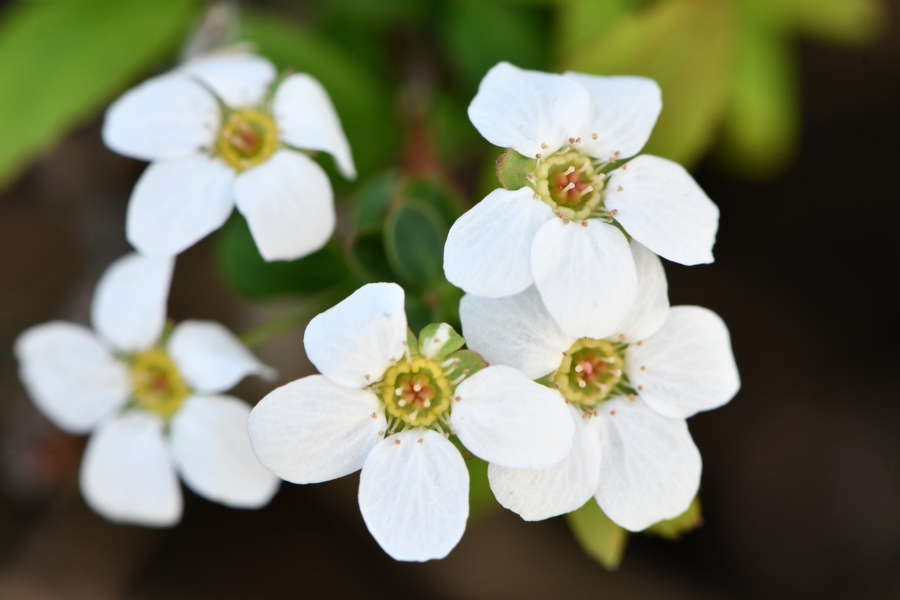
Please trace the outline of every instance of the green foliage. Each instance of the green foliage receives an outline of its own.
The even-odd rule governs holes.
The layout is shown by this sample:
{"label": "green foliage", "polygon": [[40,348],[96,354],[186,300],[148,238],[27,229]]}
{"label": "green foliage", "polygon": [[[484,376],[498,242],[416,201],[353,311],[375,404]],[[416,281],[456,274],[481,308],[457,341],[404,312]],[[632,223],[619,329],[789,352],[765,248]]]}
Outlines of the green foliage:
{"label": "green foliage", "polygon": [[20,4],[5,12],[0,27],[0,128],[4,135],[0,145],[0,185],[6,184],[35,157],[51,148],[67,132],[95,115],[99,109],[138,77],[174,54],[196,16],[199,6],[197,0],[155,0],[151,2],[122,2],[118,0],[67,0],[63,1]]}
{"label": "green foliage", "polygon": [[697,496],[691,504],[687,511],[681,515],[673,519],[662,521],[645,530],[643,533],[657,536],[672,541],[677,540],[685,534],[701,526],[703,522],[700,500]]}
{"label": "green foliage", "polygon": [[587,554],[599,562],[607,569],[614,570],[620,565],[628,537],[628,532],[617,525],[606,516],[595,500],[591,499],[583,507],[566,515],[566,520],[576,539]]}
{"label": "green foliage", "polygon": [[742,7],[750,21],[757,21],[768,27],[783,33],[797,32],[808,36],[835,43],[862,44],[871,42],[884,32],[888,21],[886,8],[882,0],[742,0]]}

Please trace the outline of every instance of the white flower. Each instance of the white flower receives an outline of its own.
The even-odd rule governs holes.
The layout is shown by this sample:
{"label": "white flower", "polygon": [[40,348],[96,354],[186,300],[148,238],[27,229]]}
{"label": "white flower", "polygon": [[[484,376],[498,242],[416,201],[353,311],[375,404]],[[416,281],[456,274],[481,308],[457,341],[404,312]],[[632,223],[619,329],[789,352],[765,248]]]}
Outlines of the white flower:
{"label": "white flower", "polygon": [[295,259],[320,249],[333,234],[335,223],[332,187],[323,169],[297,148],[332,153],[341,172],[350,179],[356,176],[350,149],[331,101],[320,83],[305,73],[289,75],[272,91],[277,72],[270,62],[260,57],[243,54],[222,54],[194,60],[167,74],[152,78],[126,93],[107,110],[102,137],[109,148],[130,157],[153,161],[136,184],[128,209],[126,231],[129,241],[144,255],[173,257],[225,223],[235,205],[246,218],[261,255],[267,260]]}
{"label": "white flower", "polygon": [[20,363],[20,376],[37,407],[61,429],[74,434],[91,434],[81,466],[80,481],[83,497],[93,509],[110,520],[154,526],[172,525],[181,519],[182,497],[177,474],[199,495],[232,507],[255,508],[266,505],[277,490],[279,480],[260,465],[252,452],[246,430],[251,407],[236,398],[220,394],[249,374],[269,375],[272,370],[260,363],[227,329],[211,321],[185,321],[176,326],[164,342],[166,303],[174,262],[171,258],[152,259],[131,253],[111,265],[98,284],[92,304],[92,320],[96,333],[82,326],[58,321],[36,326],[24,332],[15,343],[15,353]]}
{"label": "white flower", "polygon": [[702,462],[684,420],[700,411],[713,409],[727,403],[741,387],[726,326],[714,312],[695,306],[668,307],[666,278],[659,258],[636,242],[632,242],[639,283],[638,303],[618,333],[606,339],[580,338],[563,332],[545,308],[534,287],[510,298],[494,299],[465,296],[461,304],[461,317],[469,346],[493,364],[511,365],[530,377],[556,387],[569,404],[577,430],[571,454],[559,464],[546,470],[519,470],[493,464],[488,468],[491,487],[500,503],[528,520],[538,520],[576,510],[593,496],[606,514],[623,528],[636,531],[685,512],[698,491]]}
{"label": "white flower", "polygon": [[638,77],[602,77],[571,73],[560,75],[523,70],[502,62],[487,73],[468,110],[471,121],[489,142],[537,159],[521,190],[497,189],[452,225],[446,244],[444,266],[447,279],[470,294],[494,298],[512,296],[534,284],[551,314],[564,331],[604,338],[622,324],[635,299],[637,280],[626,237],[619,228],[660,256],[687,265],[713,262],[712,249],[718,224],[718,210],[681,165],[645,154],[621,165],[621,161],[637,154],[648,140],[661,108],[661,93],[655,81]]}
{"label": "white flower", "polygon": [[480,358],[467,351],[455,352],[464,342],[448,325],[431,325],[423,331],[417,344],[408,335],[403,289],[393,283],[366,284],[344,301],[310,321],[304,341],[309,358],[322,374],[306,377],[275,390],[254,407],[249,424],[250,440],[260,462],[285,480],[305,484],[332,480],[362,469],[359,491],[360,510],[371,533],[387,553],[397,560],[423,561],[446,556],[462,537],[468,514],[469,475],[461,453],[447,437],[452,430],[470,452],[492,462],[514,468],[547,468],[563,459],[570,451],[574,429],[565,405],[555,392],[533,382],[512,367],[490,366],[467,376],[466,364],[483,365]]}

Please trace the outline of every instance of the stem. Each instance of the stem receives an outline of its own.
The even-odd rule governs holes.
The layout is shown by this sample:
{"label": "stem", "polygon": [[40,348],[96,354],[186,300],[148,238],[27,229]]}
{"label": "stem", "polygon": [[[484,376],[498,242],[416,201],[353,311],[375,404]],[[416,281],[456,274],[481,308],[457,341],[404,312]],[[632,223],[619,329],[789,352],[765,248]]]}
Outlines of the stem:
{"label": "stem", "polygon": [[240,338],[244,345],[248,347],[256,347],[298,328],[320,312],[334,305],[345,295],[346,291],[343,286],[337,286],[305,299],[295,310],[270,320],[242,334]]}

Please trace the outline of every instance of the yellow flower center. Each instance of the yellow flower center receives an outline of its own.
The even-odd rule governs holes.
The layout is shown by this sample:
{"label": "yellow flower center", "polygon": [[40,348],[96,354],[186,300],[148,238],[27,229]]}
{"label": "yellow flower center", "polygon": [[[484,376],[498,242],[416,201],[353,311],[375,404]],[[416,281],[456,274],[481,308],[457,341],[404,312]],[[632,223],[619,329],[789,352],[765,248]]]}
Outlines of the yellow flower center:
{"label": "yellow flower center", "polygon": [[278,149],[279,141],[277,125],[271,115],[264,111],[252,109],[229,113],[219,133],[216,148],[221,158],[239,172],[264,162]]}
{"label": "yellow flower center", "polygon": [[553,379],[564,397],[572,404],[585,411],[591,410],[607,398],[620,382],[623,382],[623,369],[622,346],[606,340],[580,339],[568,351]]}
{"label": "yellow flower center", "polygon": [[601,194],[604,176],[595,167],[590,159],[575,150],[552,155],[541,161],[534,172],[535,190],[542,200],[563,218],[574,220],[585,220],[598,211],[601,205]]}
{"label": "yellow flower center", "polygon": [[384,376],[381,394],[387,413],[410,425],[427,427],[433,424],[441,415],[449,410],[452,393],[452,387],[439,364],[423,358],[415,358],[410,362],[401,362],[388,369]]}
{"label": "yellow flower center", "polygon": [[166,352],[158,348],[154,348],[137,355],[132,364],[132,392],[136,404],[143,409],[167,419],[171,418],[181,407],[191,390],[182,378],[178,369],[174,362]]}

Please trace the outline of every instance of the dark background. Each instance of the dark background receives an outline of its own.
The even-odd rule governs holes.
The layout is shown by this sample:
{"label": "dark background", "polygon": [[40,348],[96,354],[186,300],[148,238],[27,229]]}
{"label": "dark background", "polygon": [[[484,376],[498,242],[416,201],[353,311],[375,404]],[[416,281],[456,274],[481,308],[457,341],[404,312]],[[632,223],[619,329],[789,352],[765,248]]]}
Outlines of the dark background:
{"label": "dark background", "polygon": [[[10,345],[25,327],[55,318],[86,321],[90,293],[107,263],[128,250],[122,225],[129,192],[144,165],[112,154],[99,141],[99,121],[73,134],[0,197],[0,349],[0,496],[0,598],[71,598],[202,599],[304,597],[569,598],[900,598],[900,323],[896,285],[900,252],[900,39],[896,25],[880,44],[857,50],[801,45],[804,133],[798,159],[782,177],[762,185],[738,181],[703,163],[695,176],[722,210],[715,265],[687,268],[667,263],[672,303],[702,304],[720,313],[730,327],[744,388],[728,407],[692,418],[689,424],[705,460],[702,490],[706,526],[675,543],[633,535],[621,569],[609,574],[583,554],[560,519],[531,524],[505,512],[471,524],[463,540],[446,560],[421,565],[397,563],[386,557],[366,531],[355,503],[356,477],[308,487],[285,484],[270,506],[255,512],[232,511],[187,493],[186,511],[180,527],[160,531],[113,525],[87,510],[77,492],[77,471],[83,440],[58,433],[31,405],[18,382]],[[217,279],[208,240],[179,259],[170,307],[171,316],[219,319],[239,332],[284,309],[277,301],[254,305],[237,297]],[[298,332],[260,348],[261,356],[281,370],[284,382],[309,372]],[[259,398],[266,388],[250,382],[238,390],[248,400]]]}

